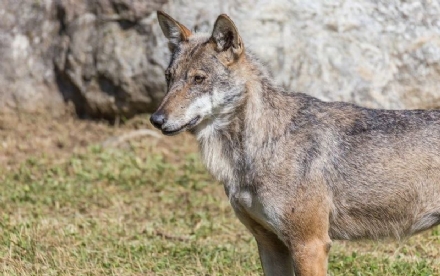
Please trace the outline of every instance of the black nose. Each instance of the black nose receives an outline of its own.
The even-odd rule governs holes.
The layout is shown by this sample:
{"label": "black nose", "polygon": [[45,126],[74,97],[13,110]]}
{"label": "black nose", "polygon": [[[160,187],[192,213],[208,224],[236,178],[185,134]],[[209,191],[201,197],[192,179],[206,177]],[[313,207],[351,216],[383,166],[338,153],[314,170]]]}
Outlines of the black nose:
{"label": "black nose", "polygon": [[156,112],[150,117],[150,121],[155,127],[160,129],[162,125],[166,122],[166,118],[164,114],[164,113],[160,110]]}

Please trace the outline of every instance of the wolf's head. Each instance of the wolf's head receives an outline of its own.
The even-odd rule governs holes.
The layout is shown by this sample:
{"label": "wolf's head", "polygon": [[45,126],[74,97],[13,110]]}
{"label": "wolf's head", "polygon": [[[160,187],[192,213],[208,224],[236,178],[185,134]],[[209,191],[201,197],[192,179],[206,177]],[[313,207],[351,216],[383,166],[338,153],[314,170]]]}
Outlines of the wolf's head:
{"label": "wolf's head", "polygon": [[229,113],[236,107],[243,97],[245,83],[239,76],[241,67],[237,65],[244,56],[244,47],[235,25],[227,15],[220,15],[216,20],[212,34],[203,34],[193,33],[187,28],[160,10],[157,14],[162,31],[169,41],[169,46],[172,56],[169,66],[165,71],[165,75],[168,87],[168,91],[157,111],[151,116],[150,120],[154,126],[162,130],[163,134],[172,135],[194,128],[201,123]]}

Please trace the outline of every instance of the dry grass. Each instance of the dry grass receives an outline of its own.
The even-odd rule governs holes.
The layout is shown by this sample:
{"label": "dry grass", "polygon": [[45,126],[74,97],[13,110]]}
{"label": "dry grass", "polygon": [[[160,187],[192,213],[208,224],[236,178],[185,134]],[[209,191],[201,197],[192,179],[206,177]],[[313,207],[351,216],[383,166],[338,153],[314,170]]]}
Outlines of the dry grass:
{"label": "dry grass", "polygon": [[[144,117],[136,118],[119,127],[111,127],[105,123],[82,121],[71,119],[51,120],[29,117],[18,120],[6,119],[0,120],[0,217],[0,274],[5,275],[262,275],[254,241],[250,235],[234,216],[221,186],[213,181],[199,161],[194,140],[188,135],[166,138],[147,136],[119,144],[117,148],[104,148],[99,146],[111,137],[120,135],[134,129],[149,128]],[[440,275],[440,233],[438,227],[401,244],[363,242],[349,243],[335,242],[330,261],[330,275]]]}

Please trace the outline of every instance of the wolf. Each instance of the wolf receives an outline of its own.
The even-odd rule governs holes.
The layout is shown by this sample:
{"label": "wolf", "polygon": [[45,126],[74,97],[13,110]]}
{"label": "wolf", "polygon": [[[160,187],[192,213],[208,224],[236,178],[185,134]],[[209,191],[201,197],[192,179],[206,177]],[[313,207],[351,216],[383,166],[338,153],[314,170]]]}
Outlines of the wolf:
{"label": "wolf", "polygon": [[271,76],[254,55],[246,48],[234,22],[225,14],[218,16],[211,34],[195,33],[160,10],[157,14],[160,26],[169,43],[171,60],[165,74],[168,90],[161,104],[151,118],[151,123],[166,135],[173,135],[189,130],[198,141],[203,161],[210,173],[224,184],[225,191],[237,217],[255,237],[265,275],[321,276],[327,273],[328,256],[332,240],[375,239],[390,237],[400,239],[440,224],[440,110],[388,110],[370,109],[343,102],[324,102],[302,93],[287,92],[275,84]]}

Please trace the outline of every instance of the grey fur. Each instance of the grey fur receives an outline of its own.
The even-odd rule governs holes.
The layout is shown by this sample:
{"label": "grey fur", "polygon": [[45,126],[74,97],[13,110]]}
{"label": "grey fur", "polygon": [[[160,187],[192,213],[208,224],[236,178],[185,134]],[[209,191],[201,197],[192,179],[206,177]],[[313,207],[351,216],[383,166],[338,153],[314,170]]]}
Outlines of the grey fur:
{"label": "grey fur", "polygon": [[[373,110],[342,102],[324,102],[301,93],[288,93],[275,85],[266,70],[249,51],[245,51],[235,26],[226,15],[219,18],[223,30],[235,30],[222,35],[192,34],[187,41],[179,44],[173,54],[168,71],[171,75],[168,93],[157,113],[152,116],[152,121],[168,135],[190,129],[199,142],[203,159],[209,171],[224,184],[226,193],[237,216],[255,236],[266,275],[292,274],[294,270],[296,275],[325,275],[331,239],[349,239],[394,237],[399,239],[422,231],[440,223],[440,110]],[[201,74],[205,77],[200,84],[191,79],[194,74]],[[166,119],[162,125],[155,119],[160,112]],[[196,105],[199,100],[205,105]]]}

